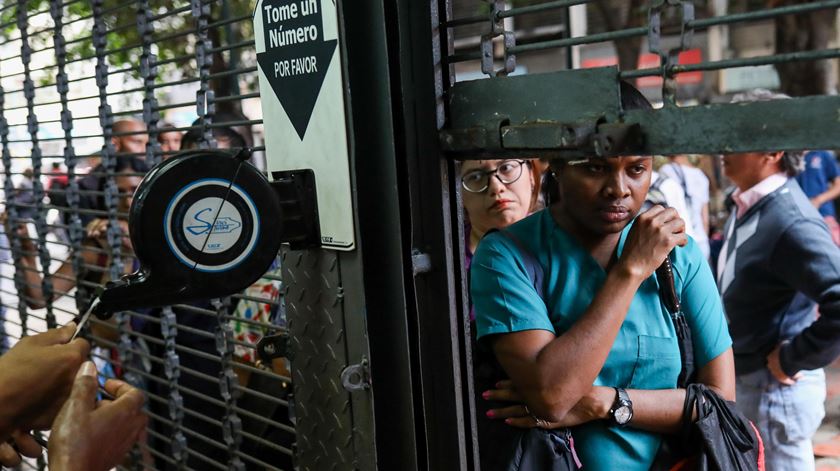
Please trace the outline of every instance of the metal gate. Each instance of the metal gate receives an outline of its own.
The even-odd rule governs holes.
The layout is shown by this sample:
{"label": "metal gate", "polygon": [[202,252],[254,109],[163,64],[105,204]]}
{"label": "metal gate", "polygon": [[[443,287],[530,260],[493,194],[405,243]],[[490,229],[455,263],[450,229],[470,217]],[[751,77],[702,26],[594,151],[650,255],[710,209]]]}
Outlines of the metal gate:
{"label": "metal gate", "polygon": [[[458,161],[491,155],[557,158],[580,155],[716,153],[768,149],[839,148],[837,82],[838,46],[836,16],[840,1],[764,1],[590,0],[401,0],[337,3],[342,44],[338,52],[344,76],[357,249],[349,252],[281,249],[276,268],[253,290],[226,300],[117,315],[117,337],[90,336],[103,347],[96,356],[148,390],[151,438],[133,454],[132,465],[160,469],[478,469],[471,359]],[[3,349],[19,338],[69,321],[94,287],[131,269],[132,255],[122,244],[125,190],[118,181],[128,154],[156,163],[172,154],[165,135],[176,131],[197,147],[249,146],[258,167],[264,162],[263,130],[250,2],[125,0],[18,0],[0,5],[0,128],[6,209],[12,231],[2,265]],[[662,109],[625,113],[613,104],[618,79],[631,80]],[[731,93],[758,85],[810,96],[779,102],[726,105]],[[254,340],[265,334],[287,335],[286,364],[256,365],[253,354]],[[92,218],[109,221],[98,244],[91,244],[85,227]],[[796,39],[797,25],[810,25],[816,34]],[[817,74],[820,82],[808,87],[799,76]],[[142,131],[126,126],[127,117],[144,123]],[[138,150],[126,141],[149,136]],[[45,280],[67,260],[70,269]],[[99,186],[83,183],[92,174]],[[27,465],[44,469],[44,459]],[[775,69],[776,80],[762,80]]]}

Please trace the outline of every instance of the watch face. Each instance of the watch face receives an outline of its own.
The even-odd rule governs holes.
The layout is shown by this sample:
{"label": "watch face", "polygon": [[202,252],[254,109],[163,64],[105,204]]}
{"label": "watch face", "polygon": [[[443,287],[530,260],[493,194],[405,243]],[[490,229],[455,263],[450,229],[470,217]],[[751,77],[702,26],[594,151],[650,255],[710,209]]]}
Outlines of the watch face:
{"label": "watch face", "polygon": [[623,425],[628,423],[632,417],[632,412],[629,406],[622,406],[615,410],[614,415],[615,420],[618,425]]}

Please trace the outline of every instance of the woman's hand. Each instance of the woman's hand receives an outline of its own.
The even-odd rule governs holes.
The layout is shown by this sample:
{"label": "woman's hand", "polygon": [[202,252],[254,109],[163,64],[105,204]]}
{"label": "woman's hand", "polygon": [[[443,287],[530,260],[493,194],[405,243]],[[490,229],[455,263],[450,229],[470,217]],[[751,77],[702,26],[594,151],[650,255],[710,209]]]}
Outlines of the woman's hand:
{"label": "woman's hand", "polygon": [[96,218],[89,222],[85,228],[86,236],[93,239],[98,239],[106,237],[109,224],[109,220],[104,218]]}
{"label": "woman's hand", "polygon": [[[516,404],[506,407],[488,410],[487,418],[503,420],[509,425],[521,428],[532,428],[537,427],[548,429],[571,427],[599,419],[605,418],[611,404],[611,399],[614,395],[614,389],[594,386],[590,392],[582,397],[578,403],[567,413],[561,422],[550,422],[539,418],[532,414],[524,403],[524,398],[518,393],[510,380],[504,380],[496,384],[497,389],[487,391],[482,395],[485,400],[511,402]],[[607,403],[603,402],[606,397]]]}
{"label": "woman's hand", "polygon": [[[97,240],[105,240],[107,236],[107,231],[110,226],[110,223],[108,219],[98,218],[93,220],[87,225],[85,230],[87,237]],[[133,250],[129,235],[129,230],[128,221],[119,218],[117,221],[119,229],[121,233],[121,245],[126,249]]]}
{"label": "woman's hand", "polygon": [[618,265],[632,275],[646,280],[662,263],[674,247],[686,245],[685,223],[679,216],[676,210],[656,205],[644,213],[638,216],[628,236]]}
{"label": "woman's hand", "polygon": [[[26,252],[35,252],[36,248],[30,236],[27,226],[24,222],[19,221],[15,224],[13,224],[9,217],[8,212],[5,211],[0,214],[0,222],[3,226],[5,234],[11,239],[11,235],[17,237],[20,241],[21,249]],[[34,254],[28,253],[24,256],[34,256]]]}

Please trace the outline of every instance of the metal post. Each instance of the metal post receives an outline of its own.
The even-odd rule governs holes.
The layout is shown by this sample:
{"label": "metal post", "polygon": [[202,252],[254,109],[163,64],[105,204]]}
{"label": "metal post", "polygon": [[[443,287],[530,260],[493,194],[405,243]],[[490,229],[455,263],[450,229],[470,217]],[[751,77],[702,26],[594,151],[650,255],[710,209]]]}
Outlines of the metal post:
{"label": "metal post", "polygon": [[[32,189],[35,205],[35,224],[37,236],[37,249],[40,263],[45,274],[49,270],[51,258],[46,245],[46,235],[48,230],[46,226],[44,202],[45,194],[41,180],[42,170],[42,153],[39,142],[39,125],[35,110],[35,86],[31,76],[30,66],[32,51],[29,39],[27,11],[25,0],[18,3],[17,22],[21,37],[21,60],[24,70],[24,77],[23,84],[27,110],[27,128],[31,141],[31,157],[33,174]],[[48,328],[56,327],[56,322],[52,304],[53,290],[52,284],[47,277],[43,276],[41,286],[47,309],[46,320]]]}
{"label": "metal post", "polygon": [[[83,273],[83,257],[81,251],[81,242],[84,236],[79,211],[79,187],[76,172],[77,158],[73,144],[73,116],[70,110],[68,101],[69,85],[66,64],[67,55],[66,46],[66,40],[63,33],[64,5],[63,0],[51,0],[50,7],[54,25],[53,39],[55,50],[57,70],[56,77],[56,87],[59,95],[61,107],[61,124],[64,135],[64,148],[63,155],[68,177],[68,185],[64,192],[68,207],[62,209],[69,211],[69,223],[68,232],[70,243],[72,265],[74,273]],[[84,300],[80,299],[81,292],[77,291],[77,305],[81,307]],[[63,220],[68,220],[65,216]]]}

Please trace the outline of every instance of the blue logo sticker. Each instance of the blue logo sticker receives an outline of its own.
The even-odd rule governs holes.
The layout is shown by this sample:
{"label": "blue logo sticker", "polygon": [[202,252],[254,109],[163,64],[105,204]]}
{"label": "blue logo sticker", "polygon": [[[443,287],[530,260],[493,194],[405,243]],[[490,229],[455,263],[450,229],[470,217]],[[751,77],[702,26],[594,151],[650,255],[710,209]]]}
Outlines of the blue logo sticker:
{"label": "blue logo sticker", "polygon": [[212,232],[215,234],[222,234],[231,233],[242,226],[242,222],[227,216],[218,218],[214,225],[212,221],[202,219],[201,215],[207,212],[212,212],[213,208],[206,208],[197,212],[193,217],[196,220],[203,224],[190,226],[186,228],[191,234],[196,235],[206,234],[211,231],[211,226],[214,226]]}

